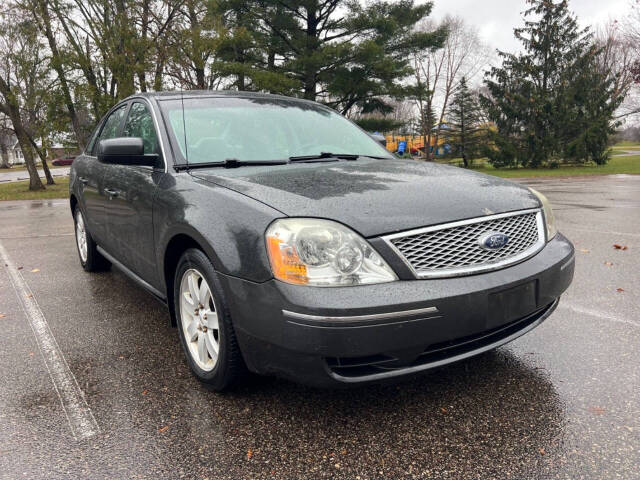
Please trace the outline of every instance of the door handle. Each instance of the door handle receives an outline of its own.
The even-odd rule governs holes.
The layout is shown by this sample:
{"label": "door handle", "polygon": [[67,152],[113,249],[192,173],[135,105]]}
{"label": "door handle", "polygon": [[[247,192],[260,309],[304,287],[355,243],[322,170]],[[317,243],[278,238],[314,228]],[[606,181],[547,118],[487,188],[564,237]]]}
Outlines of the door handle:
{"label": "door handle", "polygon": [[117,190],[109,189],[110,188],[105,188],[104,190],[110,198],[116,197],[121,193]]}
{"label": "door handle", "polygon": [[87,185],[89,181],[87,178],[81,176],[77,178],[83,185]]}

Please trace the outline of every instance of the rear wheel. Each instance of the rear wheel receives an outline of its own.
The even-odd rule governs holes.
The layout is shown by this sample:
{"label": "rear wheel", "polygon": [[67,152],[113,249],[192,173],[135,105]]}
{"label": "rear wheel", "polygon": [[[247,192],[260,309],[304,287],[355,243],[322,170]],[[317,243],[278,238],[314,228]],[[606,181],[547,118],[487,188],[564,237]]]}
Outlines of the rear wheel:
{"label": "rear wheel", "polygon": [[111,266],[110,262],[97,251],[97,246],[87,229],[84,217],[79,207],[76,207],[74,213],[75,235],[80,262],[84,270],[90,272],[103,270],[107,269]]}
{"label": "rear wheel", "polygon": [[177,324],[181,341],[189,366],[196,377],[201,381],[210,385],[215,391],[221,391],[232,385],[244,370],[244,366],[220,283],[211,263],[204,253],[196,249],[189,249],[182,256],[178,264],[174,280],[174,301]]}

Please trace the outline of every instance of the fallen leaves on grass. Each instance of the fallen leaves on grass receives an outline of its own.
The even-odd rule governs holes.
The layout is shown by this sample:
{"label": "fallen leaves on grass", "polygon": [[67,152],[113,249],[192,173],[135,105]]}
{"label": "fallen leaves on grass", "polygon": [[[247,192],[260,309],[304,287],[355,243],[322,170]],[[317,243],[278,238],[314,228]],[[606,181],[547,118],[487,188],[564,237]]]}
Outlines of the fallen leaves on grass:
{"label": "fallen leaves on grass", "polygon": [[148,388],[147,390],[146,388],[142,393],[142,395],[147,395],[149,392]]}
{"label": "fallen leaves on grass", "polygon": [[588,411],[593,414],[598,416],[603,414],[607,411],[603,408],[598,406],[592,406],[588,408]]}
{"label": "fallen leaves on grass", "polygon": [[626,291],[622,288],[617,288],[616,291],[619,292],[623,292]]}
{"label": "fallen leaves on grass", "polygon": [[609,266],[613,266],[613,263],[611,262],[605,261],[604,264],[605,265],[611,267]]}
{"label": "fallen leaves on grass", "polygon": [[158,428],[158,433],[162,433],[166,432],[169,428],[168,424],[167,426],[164,426],[159,429]]}
{"label": "fallen leaves on grass", "polygon": [[30,293],[25,296],[28,298],[33,298],[33,294],[31,293]]}
{"label": "fallen leaves on grass", "polygon": [[541,455],[545,455],[546,453],[545,449],[543,448],[539,448],[539,452]]}
{"label": "fallen leaves on grass", "polygon": [[7,316],[4,314],[0,313],[0,318],[4,318]]}
{"label": "fallen leaves on grass", "polygon": [[251,449],[249,449],[247,453],[247,459],[250,460],[252,458],[253,454],[253,450]]}
{"label": "fallen leaves on grass", "polygon": [[24,268],[22,266],[18,266],[17,269],[17,270],[21,270]]}
{"label": "fallen leaves on grass", "polygon": [[626,250],[629,248],[625,245],[615,244],[613,245],[614,249],[619,250]]}
{"label": "fallen leaves on grass", "polygon": [[40,269],[36,268],[35,268],[31,270],[31,273],[36,273],[40,272]]}

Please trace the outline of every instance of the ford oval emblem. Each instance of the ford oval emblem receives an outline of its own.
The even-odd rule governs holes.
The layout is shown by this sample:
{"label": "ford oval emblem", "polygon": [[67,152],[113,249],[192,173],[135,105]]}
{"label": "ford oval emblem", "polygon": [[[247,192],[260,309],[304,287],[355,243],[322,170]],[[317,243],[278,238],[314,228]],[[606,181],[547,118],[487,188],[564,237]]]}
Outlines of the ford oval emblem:
{"label": "ford oval emblem", "polygon": [[509,241],[509,237],[505,234],[497,232],[491,232],[483,234],[479,237],[478,242],[480,247],[486,250],[497,250],[502,248],[507,245]]}

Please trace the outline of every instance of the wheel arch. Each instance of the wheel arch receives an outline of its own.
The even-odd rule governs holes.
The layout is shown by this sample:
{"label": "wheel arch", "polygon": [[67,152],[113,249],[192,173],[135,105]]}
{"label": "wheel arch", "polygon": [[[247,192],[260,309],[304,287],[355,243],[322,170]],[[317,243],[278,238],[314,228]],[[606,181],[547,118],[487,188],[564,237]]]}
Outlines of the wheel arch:
{"label": "wheel arch", "polygon": [[162,275],[164,280],[167,302],[170,311],[171,325],[176,326],[175,308],[173,294],[175,270],[181,257],[186,250],[193,248],[200,250],[209,258],[215,270],[218,270],[218,260],[212,247],[197,232],[184,230],[175,233],[171,236],[163,250],[162,259]]}
{"label": "wheel arch", "polygon": [[72,214],[74,214],[76,206],[77,206],[78,202],[77,198],[76,198],[75,194],[71,193],[70,196],[70,206]]}

